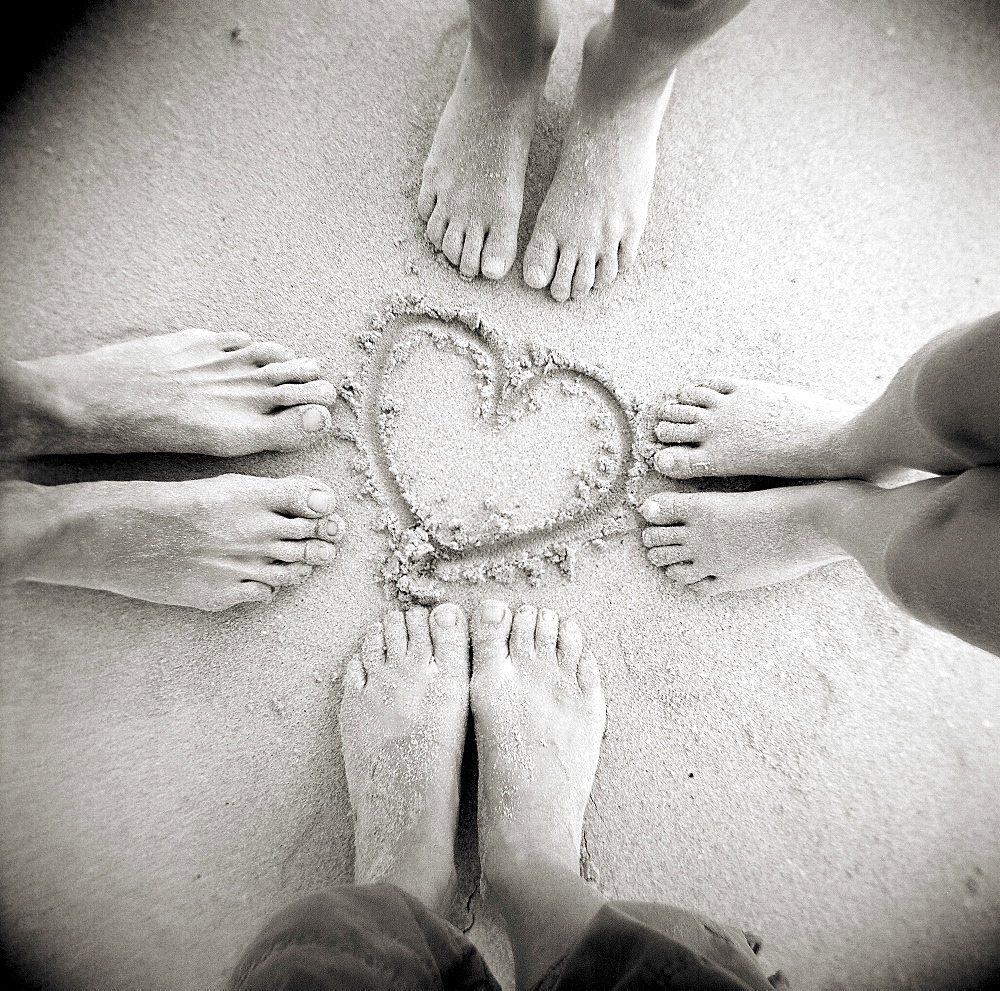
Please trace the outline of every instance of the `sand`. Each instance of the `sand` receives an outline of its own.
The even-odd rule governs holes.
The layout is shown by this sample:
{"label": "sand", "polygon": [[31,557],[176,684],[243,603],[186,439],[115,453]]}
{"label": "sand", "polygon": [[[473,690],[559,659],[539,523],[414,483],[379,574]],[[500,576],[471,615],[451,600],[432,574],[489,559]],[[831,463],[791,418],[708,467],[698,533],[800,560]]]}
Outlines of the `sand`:
{"label": "sand", "polygon": [[[358,341],[393,298],[414,293],[439,310],[477,313],[516,356],[536,345],[593,370],[635,402],[651,402],[692,375],[732,373],[800,385],[852,403],[873,399],[905,358],[937,331],[995,310],[999,296],[1000,13],[994,3],[954,0],[933,4],[760,0],[682,65],[667,115],[650,218],[637,269],[607,293],[561,307],[511,276],[499,284],[463,281],[424,243],[414,204],[421,164],[460,61],[467,22],[458,1],[282,4],[112,4],[78,29],[5,118],[0,145],[0,279],[8,352],[23,358],[190,326],[247,330],[318,358],[328,377],[362,382],[365,354]],[[588,875],[611,897],[663,899],[760,933],[766,960],[802,988],[968,988],[994,965],[1000,931],[997,660],[918,623],[881,597],[855,564],[837,564],[792,584],[705,601],[685,595],[644,562],[634,510],[624,501],[622,533],[563,533],[558,566],[438,580],[465,607],[490,594],[577,613],[599,658],[609,703],[608,728],[587,825]],[[2,874],[4,943],[55,987],[220,987],[247,940],[272,911],[323,884],[350,878],[353,843],[336,717],[341,664],[388,602],[384,569],[396,541],[352,440],[336,439],[303,455],[55,459],[6,472],[52,483],[94,478],[190,478],[233,472],[319,475],[338,488],[348,529],[338,563],[269,607],[212,615],[149,605],[91,591],[27,585],[2,592]],[[566,25],[546,92],[529,167],[522,248],[553,169],[585,31],[607,4],[566,4]],[[459,917],[510,985],[509,959],[492,910],[474,885],[474,839],[465,831],[459,853],[468,903]],[[494,511],[521,504],[520,526],[550,518],[563,490],[533,518],[535,490],[517,483]],[[574,438],[571,396],[557,390],[527,420],[563,403],[554,435]],[[408,469],[433,507],[441,479],[416,462]],[[348,439],[358,423],[346,404],[337,421]]]}

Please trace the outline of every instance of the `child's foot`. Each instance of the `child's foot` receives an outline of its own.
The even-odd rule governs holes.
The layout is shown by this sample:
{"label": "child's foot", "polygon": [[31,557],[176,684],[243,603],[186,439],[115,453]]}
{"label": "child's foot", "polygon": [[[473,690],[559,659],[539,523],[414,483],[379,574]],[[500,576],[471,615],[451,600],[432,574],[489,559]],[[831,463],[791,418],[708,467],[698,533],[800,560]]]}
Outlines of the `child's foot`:
{"label": "child's foot", "polygon": [[643,529],[643,541],[652,564],[663,567],[667,576],[699,593],[709,595],[769,585],[793,579],[824,565],[850,556],[828,536],[824,523],[842,504],[843,497],[872,486],[859,482],[833,482],[824,484],[783,487],[745,493],[661,493],[648,498],[639,510],[646,521],[656,525]]}
{"label": "child's foot", "polygon": [[491,44],[474,30],[455,87],[442,115],[424,169],[418,204],[419,217],[427,223],[427,237],[467,279],[481,274],[491,279],[501,279],[512,265],[517,249],[517,236],[523,198],[524,176],[538,103],[543,90],[557,33],[554,17],[545,12],[542,26],[523,42],[508,41],[501,48]]}
{"label": "child's foot", "polygon": [[146,601],[216,611],[247,602],[268,602],[278,587],[303,583],[315,567],[332,561],[343,524],[333,513],[336,498],[325,483],[306,477],[274,479],[229,474],[207,479],[174,483],[148,482],[95,482],[46,487],[11,481],[0,486],[3,504],[0,520],[0,577],[5,583],[23,580],[103,590]]}
{"label": "child's foot", "polygon": [[7,407],[0,417],[0,448],[7,457],[27,457],[46,454],[160,452],[237,456],[267,450],[288,451],[298,449],[321,437],[331,424],[329,409],[338,396],[335,387],[322,379],[315,361],[297,358],[289,348],[272,342],[254,343],[246,332],[217,333],[199,328],[112,345],[82,354],[53,356],[30,361],[5,363],[1,382]]}
{"label": "child's foot", "polygon": [[620,54],[607,45],[610,18],[593,27],[585,42],[583,62],[570,122],[555,175],[538,214],[534,230],[524,256],[523,271],[526,284],[539,290],[549,285],[552,297],[559,301],[587,296],[592,287],[605,288],[634,261],[646,222],[656,163],[656,143],[673,83],[673,74],[641,88],[609,86],[608,81],[619,69]]}
{"label": "child's foot", "polygon": [[817,478],[870,477],[862,473],[860,453],[847,437],[845,428],[863,407],[831,401],[801,389],[738,379],[723,379],[687,385],[678,392],[678,402],[662,410],[663,420],[656,426],[656,438],[667,445],[655,455],[656,470],[669,477],[685,479],[696,477],[752,475]]}
{"label": "child's foot", "polygon": [[345,675],[340,727],[349,795],[355,818],[355,877],[358,884],[384,882],[396,884],[431,908],[442,912],[455,890],[454,846],[459,802],[460,771],[469,702],[469,654],[468,625],[464,612],[454,604],[441,604],[430,613],[421,607],[387,613],[382,624],[364,640],[360,652],[349,662]]}
{"label": "child's foot", "polygon": [[574,619],[560,619],[554,611],[522,606],[513,617],[505,604],[487,599],[475,613],[471,623],[474,667],[470,698],[475,724],[479,761],[479,834],[482,863],[487,874],[501,870],[510,857],[520,860],[538,858],[564,865],[578,873],[583,819],[597,767],[605,723],[605,704],[596,660],[584,648],[582,630]]}

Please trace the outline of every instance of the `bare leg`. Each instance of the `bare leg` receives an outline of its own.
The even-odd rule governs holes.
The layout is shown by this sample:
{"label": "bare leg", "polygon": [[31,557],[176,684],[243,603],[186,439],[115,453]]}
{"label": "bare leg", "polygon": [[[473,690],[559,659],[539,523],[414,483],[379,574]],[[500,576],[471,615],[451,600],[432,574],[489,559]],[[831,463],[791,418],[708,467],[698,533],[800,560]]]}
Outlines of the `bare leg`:
{"label": "bare leg", "polygon": [[230,474],[211,479],[174,483],[144,482],[96,482],[45,487],[18,481],[0,484],[0,580],[5,584],[23,580],[104,590],[157,603],[219,611],[246,602],[270,601],[276,588],[303,583],[315,567],[333,560],[343,523],[333,512],[336,497],[325,483],[306,477],[271,479]]}
{"label": "bare leg", "polygon": [[0,457],[17,458],[48,454],[91,453],[165,452],[236,456],[267,450],[296,450],[320,438],[331,425],[329,410],[338,397],[335,387],[321,379],[317,364],[309,359],[300,359],[287,347],[271,342],[253,343],[248,334],[191,329],[170,334],[150,336],[80,354],[52,356],[23,362],[0,361]]}
{"label": "bare leg", "polygon": [[424,170],[417,211],[427,224],[427,237],[469,279],[481,274],[492,279],[501,279],[511,267],[516,251],[526,163],[538,106],[558,34],[557,18],[549,0],[469,0],[470,39],[455,88],[441,118]]}
{"label": "bare leg", "polygon": [[438,913],[446,911],[455,889],[454,847],[459,801],[459,780],[469,701],[469,656],[468,625],[464,612],[454,604],[441,604],[430,613],[421,607],[387,613],[383,623],[365,638],[360,653],[351,660],[346,671],[341,716],[341,733],[350,800],[355,816],[355,879],[358,884],[393,883]]}
{"label": "bare leg", "polygon": [[1000,595],[996,580],[1000,559],[1000,468],[983,467],[952,477],[933,478],[888,490],[860,481],[834,482],[745,493],[662,493],[649,499],[640,510],[652,525],[642,532],[650,560],[671,578],[702,594],[711,595],[786,581],[835,560],[855,557],[881,591],[918,618],[993,653],[1000,653]]}
{"label": "bare leg", "polygon": [[680,389],[677,403],[666,408],[657,430],[657,438],[666,445],[656,456],[656,468],[664,475],[677,478],[754,474],[784,477],[885,479],[907,468],[949,475],[977,465],[1000,464],[1000,313],[937,336],[907,361],[880,398],[865,409],[834,402],[797,389],[736,379],[698,381]]}
{"label": "bare leg", "polygon": [[580,849],[584,813],[596,771],[605,722],[605,707],[597,664],[589,651],[584,651],[582,631],[573,619],[560,620],[554,611],[522,607],[513,617],[505,604],[486,600],[471,621],[474,669],[470,699],[475,722],[480,769],[479,825],[481,858],[486,882],[499,900],[515,953],[518,988],[531,988],[573,944],[605,901],[580,877]]}
{"label": "bare leg", "polygon": [[556,174],[540,210],[524,259],[524,279],[529,286],[540,289],[550,285],[553,299],[583,298],[594,286],[607,287],[634,260],[645,226],[656,163],[656,145],[677,63],[685,53],[718,30],[747,5],[750,0],[617,0],[612,14],[594,26],[587,38],[573,109]]}

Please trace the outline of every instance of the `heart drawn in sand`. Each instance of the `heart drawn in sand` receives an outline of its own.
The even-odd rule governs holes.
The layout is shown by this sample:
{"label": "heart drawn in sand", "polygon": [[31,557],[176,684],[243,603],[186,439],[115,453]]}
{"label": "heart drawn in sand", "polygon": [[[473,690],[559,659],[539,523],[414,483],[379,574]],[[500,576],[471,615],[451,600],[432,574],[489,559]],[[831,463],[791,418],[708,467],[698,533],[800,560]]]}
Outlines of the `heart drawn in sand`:
{"label": "heart drawn in sand", "polygon": [[424,552],[447,560],[464,559],[500,548],[519,551],[595,527],[603,513],[622,502],[633,460],[634,411],[596,372],[536,346],[513,356],[474,314],[432,310],[412,304],[390,311],[370,341],[361,411],[363,430],[378,485],[406,531],[418,533]]}

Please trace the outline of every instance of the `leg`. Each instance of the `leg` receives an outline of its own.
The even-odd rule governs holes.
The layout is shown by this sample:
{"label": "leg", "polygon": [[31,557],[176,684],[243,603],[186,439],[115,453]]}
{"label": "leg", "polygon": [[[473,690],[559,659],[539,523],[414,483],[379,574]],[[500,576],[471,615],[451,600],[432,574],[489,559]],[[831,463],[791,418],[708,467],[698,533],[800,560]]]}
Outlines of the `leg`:
{"label": "leg", "polygon": [[162,452],[236,456],[267,450],[296,450],[319,438],[331,426],[329,407],[337,400],[336,388],[322,379],[315,361],[296,358],[292,350],[272,342],[252,343],[250,335],[193,329],[108,346],[84,354],[60,355],[23,362],[0,361],[0,457],[17,458],[48,454]]}
{"label": "leg", "polygon": [[480,849],[485,881],[498,900],[510,933],[520,989],[557,986],[563,989],[672,987],[682,991],[770,989],[745,938],[734,940],[723,930],[683,910],[665,906],[609,904],[579,876],[583,817],[597,765],[605,721],[605,708],[596,661],[583,647],[582,631],[573,619],[560,621],[554,611],[522,606],[513,616],[504,604],[487,600],[472,621],[474,671],[470,696],[479,752]]}
{"label": "leg", "polygon": [[514,260],[523,196],[524,174],[538,105],[559,31],[551,0],[469,0],[470,39],[455,88],[442,115],[424,170],[417,211],[427,224],[427,237],[469,279],[480,274],[498,280],[506,274]]}
{"label": "leg", "polygon": [[430,613],[421,608],[387,614],[383,623],[364,639],[360,653],[346,666],[341,714],[341,738],[350,799],[355,817],[355,874],[359,885],[341,885],[303,899],[274,916],[248,949],[234,973],[230,987],[255,991],[277,991],[281,988],[421,988],[464,987],[498,991],[498,986],[470,942],[438,915],[449,904],[454,888],[454,846],[459,796],[459,774],[468,708],[468,630],[464,612],[446,603]]}
{"label": "leg", "polygon": [[510,934],[516,962],[518,988],[530,988],[567,952],[605,902],[580,876],[579,864],[584,812],[596,770],[605,721],[605,707],[596,660],[583,650],[582,632],[574,619],[560,621],[555,612],[522,607],[513,618],[505,604],[486,600],[472,617],[473,677],[470,697],[479,754],[479,839],[484,876],[491,891],[496,894]]}
{"label": "leg", "polygon": [[744,7],[750,0],[617,0],[612,14],[594,26],[587,38],[572,114],[557,169],[524,257],[524,279],[529,286],[540,289],[551,285],[551,295],[559,301],[585,296],[593,286],[606,287],[634,260],[645,225],[656,164],[656,142],[671,90],[675,65],[685,53],[718,30]]}
{"label": "leg", "polygon": [[967,471],[958,476],[933,478],[887,490],[857,480],[772,489],[749,493],[663,493],[646,501],[640,512],[653,525],[642,532],[651,562],[665,568],[667,576],[702,594],[713,594],[768,585],[794,578],[824,564],[849,557],[857,559],[880,590],[919,619],[1000,655],[1000,595],[995,578],[1000,569],[1000,468],[983,467]]}
{"label": "leg", "polygon": [[656,467],[662,474],[677,478],[754,474],[788,477],[883,479],[908,468],[949,475],[977,465],[1000,464],[1000,313],[937,336],[908,360],[879,399],[865,409],[833,402],[796,389],[735,379],[702,382],[684,387],[657,427],[657,438],[666,445],[656,456]]}
{"label": "leg", "polygon": [[216,478],[176,483],[140,482],[95,482],[44,487],[16,481],[0,484],[0,582],[11,583],[23,580],[104,590],[157,603],[218,610],[244,603],[271,600],[275,588],[302,583],[316,566],[332,561],[344,522],[332,514],[336,500],[326,483],[302,476],[278,480],[227,474]]}

